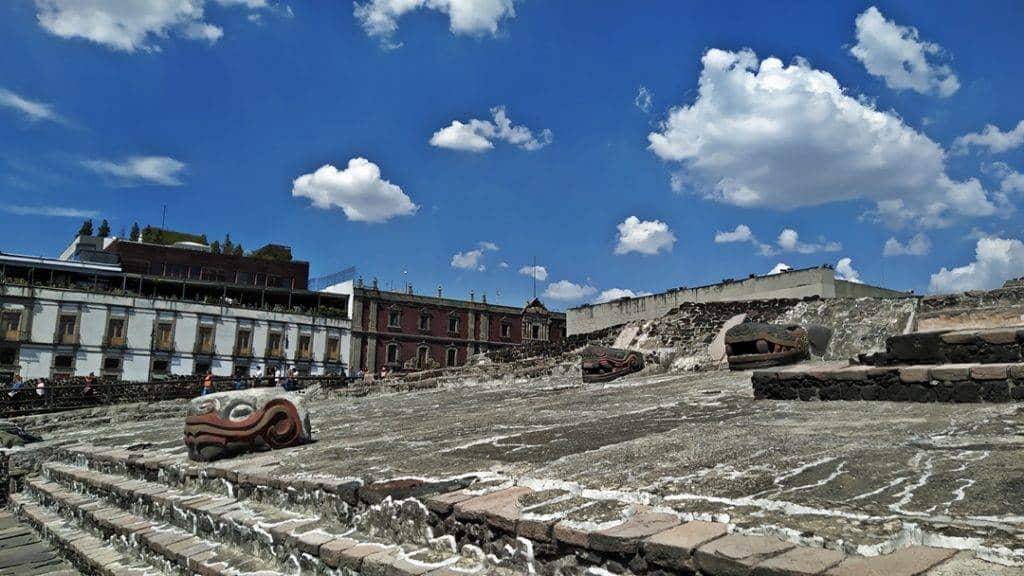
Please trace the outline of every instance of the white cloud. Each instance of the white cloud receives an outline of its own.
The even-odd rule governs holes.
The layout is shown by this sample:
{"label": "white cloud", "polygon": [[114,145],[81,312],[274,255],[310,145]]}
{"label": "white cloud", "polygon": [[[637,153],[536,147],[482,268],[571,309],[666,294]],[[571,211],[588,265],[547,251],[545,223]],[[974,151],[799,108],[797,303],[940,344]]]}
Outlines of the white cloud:
{"label": "white cloud", "polygon": [[717,231],[713,241],[716,243],[725,243],[748,242],[757,247],[759,255],[770,256],[778,253],[773,247],[758,240],[749,227],[743,224],[739,224],[733,231]]}
{"label": "white cloud", "polygon": [[305,197],[311,199],[314,207],[326,209],[336,206],[342,209],[349,221],[384,222],[394,217],[414,214],[419,209],[399,186],[381,178],[381,172],[377,165],[363,158],[354,158],[349,160],[347,168],[340,171],[331,165],[324,165],[313,173],[300,176],[293,181],[292,197]]}
{"label": "white cloud", "polygon": [[398,19],[410,12],[424,8],[438,11],[449,16],[450,31],[455,34],[482,36],[488,34],[493,35],[498,32],[498,24],[502,19],[516,17],[512,0],[369,0],[354,3],[354,15],[369,36],[380,40],[385,47],[396,48],[402,45],[391,40],[398,29]]}
{"label": "white cloud", "polygon": [[476,249],[456,253],[453,257],[450,264],[453,268],[469,270],[483,271],[487,268],[483,263],[484,255],[486,251],[496,251],[500,249],[495,243],[487,241],[480,241]]}
{"label": "white cloud", "polygon": [[478,249],[456,253],[452,258],[451,263],[451,267],[460,269],[481,271],[485,270],[485,266],[481,262],[483,258],[483,250]]}
{"label": "white cloud", "polygon": [[883,256],[888,257],[908,255],[909,256],[921,256],[926,255],[930,252],[931,246],[931,241],[924,233],[918,233],[911,238],[905,243],[901,242],[894,237],[890,237],[885,243],[883,251]]}
{"label": "white cloud", "polygon": [[789,252],[795,252],[803,254],[810,254],[820,252],[834,252],[842,249],[842,245],[838,242],[830,241],[820,238],[818,243],[807,243],[800,241],[798,231],[788,228],[781,231],[777,239],[777,243],[781,250]]}
{"label": "white cloud", "polygon": [[81,162],[85,167],[97,173],[115,178],[122,185],[133,185],[147,183],[171,186],[182,185],[180,177],[187,165],[171,157],[153,156],[133,156],[120,161],[100,160],[89,160]]}
{"label": "white cloud", "polygon": [[500,262],[498,266],[502,269],[506,269],[510,267],[510,266],[507,262],[503,261],[501,262]]}
{"label": "white cloud", "polygon": [[544,293],[545,297],[554,300],[570,301],[583,299],[596,293],[596,289],[592,286],[575,284],[566,280],[562,280],[548,285]]}
{"label": "white cloud", "polygon": [[940,145],[905,124],[896,114],[876,111],[870,103],[847,95],[834,77],[799,58],[786,67],[777,57],[760,61],[752,51],[731,52],[711,48],[705,54],[695,103],[673,109],[659,131],[649,134],[650,149],[662,159],[682,164],[673,177],[673,189],[687,188],[709,199],[739,206],[784,209],[861,199],[876,202],[876,216],[895,226],[909,222],[925,226],[948,225],[950,215],[992,215],[997,208],[975,179],[956,183],[945,172],[946,153]]}
{"label": "white cloud", "polygon": [[16,215],[31,216],[58,217],[85,218],[95,218],[99,216],[98,211],[55,206],[36,206],[14,205],[1,205],[0,210]]}
{"label": "white cloud", "polygon": [[862,283],[859,272],[852,267],[852,259],[848,257],[844,257],[838,261],[835,267],[836,276],[834,277],[837,279],[859,284]]}
{"label": "white cloud", "polygon": [[1001,153],[1021,146],[1024,142],[1024,120],[1021,120],[1012,130],[1004,132],[997,127],[991,124],[986,125],[980,133],[971,133],[958,137],[954,142],[954,151],[963,153],[971,146],[987,148],[991,153]]}
{"label": "white cloud", "polygon": [[950,269],[943,267],[936,273],[931,276],[929,288],[931,292],[940,293],[959,292],[969,290],[998,288],[1007,279],[1024,276],[1024,243],[1017,239],[987,237],[976,240],[975,261],[963,266]]}
{"label": "white cloud", "polygon": [[0,106],[7,107],[19,111],[32,121],[48,120],[53,121],[61,121],[60,117],[55,111],[51,105],[30,100],[6,89],[0,88]]}
{"label": "white cloud", "polygon": [[778,262],[766,275],[774,275],[789,271],[793,269],[792,267],[784,263]]}
{"label": "white cloud", "polygon": [[629,289],[612,288],[603,291],[591,302],[594,304],[600,304],[624,298],[634,298],[651,295],[651,292],[635,292]]}
{"label": "white cloud", "polygon": [[732,231],[727,232],[717,231],[713,241],[716,243],[749,242],[755,240],[755,238],[750,228],[746,225],[740,224]]}
{"label": "white cloud", "polygon": [[634,105],[640,110],[646,114],[650,113],[653,107],[652,98],[652,94],[646,87],[641,85],[638,90],[638,92],[634,100]]}
{"label": "white cloud", "polygon": [[544,266],[536,265],[538,266],[525,266],[519,269],[518,273],[524,275],[536,278],[539,281],[546,281],[548,277],[548,272]]}
{"label": "white cloud", "polygon": [[932,61],[945,55],[942,48],[936,44],[920,40],[916,28],[901,26],[886,19],[876,7],[871,6],[855,20],[857,44],[851,48],[851,54],[862,63],[870,74],[883,78],[888,87],[897,90],[910,89],[923,94],[934,94],[948,98],[959,89],[959,81],[949,66]]}
{"label": "white cloud", "polygon": [[493,121],[472,119],[465,123],[455,120],[450,125],[435,132],[429,142],[432,146],[463,151],[482,152],[492,149],[495,141],[503,141],[529,151],[539,150],[553,142],[553,133],[547,129],[542,130],[535,136],[531,130],[523,126],[513,126],[502,105],[491,109]]}
{"label": "white cloud", "polygon": [[635,216],[630,216],[617,226],[618,232],[618,241],[615,250],[615,254],[625,254],[633,252],[649,255],[654,255],[663,250],[671,251],[676,238],[666,223],[659,221],[641,221]]}

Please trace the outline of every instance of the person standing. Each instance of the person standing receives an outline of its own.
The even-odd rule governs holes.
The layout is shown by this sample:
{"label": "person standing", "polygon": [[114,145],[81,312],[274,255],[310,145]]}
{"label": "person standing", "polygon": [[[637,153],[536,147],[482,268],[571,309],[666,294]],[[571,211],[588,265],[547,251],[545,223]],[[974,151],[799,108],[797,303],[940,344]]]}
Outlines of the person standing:
{"label": "person standing", "polygon": [[254,387],[260,387],[264,385],[263,381],[264,375],[262,364],[257,366],[253,375],[254,383]]}
{"label": "person standing", "polygon": [[92,371],[85,379],[82,391],[83,397],[92,397],[95,393],[94,387],[96,383],[96,379],[95,375]]}
{"label": "person standing", "polygon": [[201,396],[204,396],[208,394],[212,393],[213,383],[213,377],[212,370],[208,370],[204,378],[202,383],[202,387]]}

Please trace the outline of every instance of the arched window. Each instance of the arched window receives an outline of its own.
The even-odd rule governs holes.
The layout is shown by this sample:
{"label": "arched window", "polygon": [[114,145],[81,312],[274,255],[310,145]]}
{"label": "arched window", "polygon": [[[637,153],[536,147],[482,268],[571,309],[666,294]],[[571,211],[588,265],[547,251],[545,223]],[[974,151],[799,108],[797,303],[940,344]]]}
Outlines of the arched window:
{"label": "arched window", "polygon": [[457,348],[448,348],[446,352],[446,366],[451,367],[458,365],[457,354]]}

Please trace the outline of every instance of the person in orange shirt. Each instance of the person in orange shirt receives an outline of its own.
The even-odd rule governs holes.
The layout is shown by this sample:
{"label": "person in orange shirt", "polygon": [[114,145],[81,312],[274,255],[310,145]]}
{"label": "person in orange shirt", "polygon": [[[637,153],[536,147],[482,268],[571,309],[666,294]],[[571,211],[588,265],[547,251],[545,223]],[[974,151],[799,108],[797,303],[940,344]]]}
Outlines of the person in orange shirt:
{"label": "person in orange shirt", "polygon": [[213,377],[212,370],[208,370],[204,378],[202,383],[202,387],[201,396],[204,396],[208,394],[212,393],[213,381]]}

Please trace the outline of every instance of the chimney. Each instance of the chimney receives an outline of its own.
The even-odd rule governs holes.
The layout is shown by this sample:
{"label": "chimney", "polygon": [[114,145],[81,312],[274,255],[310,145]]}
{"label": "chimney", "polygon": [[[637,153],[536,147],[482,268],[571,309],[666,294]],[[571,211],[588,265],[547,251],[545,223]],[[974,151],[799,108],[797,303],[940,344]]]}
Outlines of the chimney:
{"label": "chimney", "polygon": [[412,295],[413,293],[413,287],[411,283],[407,283],[406,288],[406,292],[408,295]]}
{"label": "chimney", "polygon": [[485,291],[482,295],[482,301],[485,305],[487,302],[487,295]]}
{"label": "chimney", "polygon": [[471,290],[470,293],[470,300],[471,302],[475,302],[475,291]]}
{"label": "chimney", "polygon": [[372,289],[377,290],[378,288],[378,280],[375,276],[372,280]]}
{"label": "chimney", "polygon": [[439,284],[437,288],[437,294],[438,298],[441,298],[443,293],[443,290],[442,285]]}

